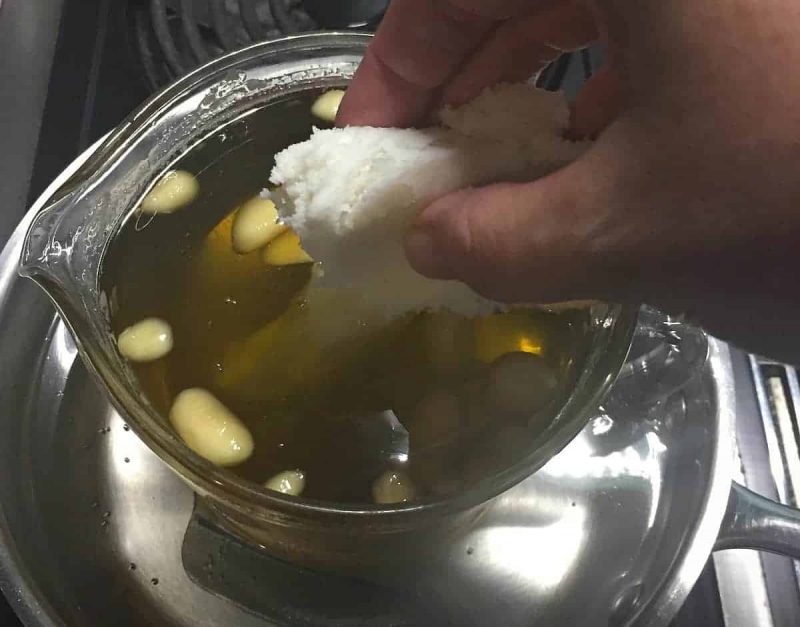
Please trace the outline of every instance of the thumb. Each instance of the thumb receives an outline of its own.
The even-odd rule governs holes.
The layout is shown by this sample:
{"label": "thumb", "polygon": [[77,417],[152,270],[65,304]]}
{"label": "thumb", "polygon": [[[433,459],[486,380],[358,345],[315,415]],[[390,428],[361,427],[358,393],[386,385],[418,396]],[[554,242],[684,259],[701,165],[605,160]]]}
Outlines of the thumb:
{"label": "thumb", "polygon": [[407,258],[416,271],[431,278],[460,280],[488,298],[504,302],[551,302],[584,298],[611,299],[623,290],[629,293],[639,272],[613,252],[618,242],[626,237],[624,222],[611,207],[619,205],[623,164],[610,153],[617,153],[605,133],[601,141],[575,163],[540,180],[528,183],[500,183],[480,188],[457,191],[439,199],[419,213],[405,240]]}

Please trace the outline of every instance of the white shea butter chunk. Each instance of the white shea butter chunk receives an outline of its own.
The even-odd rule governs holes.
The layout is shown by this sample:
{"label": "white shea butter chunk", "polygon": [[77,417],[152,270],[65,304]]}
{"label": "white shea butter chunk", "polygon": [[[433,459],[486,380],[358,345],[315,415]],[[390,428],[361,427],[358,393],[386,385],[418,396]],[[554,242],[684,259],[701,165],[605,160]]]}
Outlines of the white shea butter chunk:
{"label": "white shea butter chunk", "polygon": [[468,316],[495,311],[497,304],[483,299],[461,282],[430,280],[414,272],[404,256],[403,237],[416,212],[440,196],[462,188],[498,182],[531,180],[555,171],[579,157],[588,145],[563,139],[570,115],[564,95],[547,92],[526,84],[508,84],[488,89],[467,105],[441,112],[442,127],[420,129],[353,127],[315,131],[309,140],[290,146],[277,155],[270,181],[283,187],[276,199],[281,219],[299,235],[303,247],[314,260],[322,263],[320,285],[356,289],[392,315],[424,309],[448,309]]}

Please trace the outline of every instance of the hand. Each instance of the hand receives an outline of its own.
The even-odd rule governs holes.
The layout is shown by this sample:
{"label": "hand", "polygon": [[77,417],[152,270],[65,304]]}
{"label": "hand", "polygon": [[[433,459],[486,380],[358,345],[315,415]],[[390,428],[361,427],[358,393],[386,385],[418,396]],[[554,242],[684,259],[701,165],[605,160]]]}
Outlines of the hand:
{"label": "hand", "polygon": [[599,0],[585,3],[563,0],[394,0],[341,106],[337,124],[410,125],[421,123],[442,104],[464,102],[492,83],[525,79],[563,50],[579,47],[599,36],[608,46],[610,66],[587,84],[575,104],[573,132],[598,137],[593,147],[576,163],[539,181],[523,184],[502,183],[448,194],[422,211],[409,232],[406,249],[411,264],[425,276],[462,280],[487,297],[510,302],[543,302],[587,298],[650,303],[672,311],[688,312],[715,334],[738,342],[746,348],[789,360],[800,360],[800,76],[800,4],[795,0]]}

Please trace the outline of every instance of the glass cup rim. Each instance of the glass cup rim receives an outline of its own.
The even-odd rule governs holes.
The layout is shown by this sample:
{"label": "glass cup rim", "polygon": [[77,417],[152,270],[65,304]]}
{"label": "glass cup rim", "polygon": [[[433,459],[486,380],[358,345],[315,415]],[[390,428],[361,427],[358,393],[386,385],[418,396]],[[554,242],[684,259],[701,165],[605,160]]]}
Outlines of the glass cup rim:
{"label": "glass cup rim", "polygon": [[[215,466],[192,451],[174,434],[155,410],[142,401],[137,391],[130,389],[108,361],[102,348],[91,341],[91,332],[84,333],[83,317],[91,316],[89,312],[75,311],[67,288],[40,267],[28,262],[24,254],[20,273],[33,279],[47,292],[73,336],[84,363],[108,393],[115,408],[143,441],[197,492],[243,514],[278,513],[295,518],[351,518],[358,516],[373,522],[403,525],[407,519],[468,509],[487,501],[508,489],[540,468],[576,436],[613,383],[626,358],[637,323],[638,305],[612,305],[603,314],[604,352],[592,351],[571,394],[554,421],[568,413],[548,439],[532,449],[526,457],[500,472],[482,479],[458,493],[437,499],[398,505],[346,504],[292,497],[270,492],[253,483]],[[67,197],[72,189],[113,165],[115,159],[143,133],[154,116],[164,115],[180,97],[202,81],[215,77],[220,79],[239,64],[257,61],[259,57],[283,53],[317,51],[322,59],[327,48],[347,48],[361,56],[372,36],[366,33],[326,32],[297,35],[254,44],[206,63],[153,96],[112,132],[78,173],[48,199],[40,213]],[[26,237],[26,252],[33,227]]]}

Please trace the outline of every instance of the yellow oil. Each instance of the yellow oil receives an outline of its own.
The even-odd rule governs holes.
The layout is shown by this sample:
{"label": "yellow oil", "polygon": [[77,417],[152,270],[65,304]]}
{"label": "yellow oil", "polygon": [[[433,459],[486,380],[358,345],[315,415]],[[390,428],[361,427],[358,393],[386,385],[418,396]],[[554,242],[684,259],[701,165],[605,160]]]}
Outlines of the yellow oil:
{"label": "yellow oil", "polygon": [[[267,186],[274,154],[289,144],[307,139],[312,125],[324,126],[309,113],[314,93],[268,105],[216,131],[173,166],[194,173],[201,189],[193,203],[169,215],[131,216],[116,238],[107,256],[103,276],[104,288],[113,295],[112,326],[115,333],[147,316],[157,316],[171,323],[176,341],[166,358],[147,364],[132,364],[147,397],[167,417],[174,396],[187,387],[206,387],[247,424],[255,439],[254,456],[231,471],[262,485],[270,476],[288,469],[302,468],[306,476],[305,497],[351,503],[372,502],[371,483],[386,470],[398,467],[410,476],[421,500],[462,489],[464,484],[504,468],[528,451],[531,442],[550,423],[582,360],[587,316],[581,311],[553,313],[518,310],[473,320],[449,313],[420,313],[387,322],[354,294],[314,288],[311,264],[270,267],[259,250],[241,256],[232,250],[231,229],[235,208]],[[486,387],[494,361],[513,351],[537,356],[559,381],[544,407],[523,416],[505,414],[486,404]],[[397,456],[396,439],[386,412],[390,412],[411,432],[408,457]]]}

